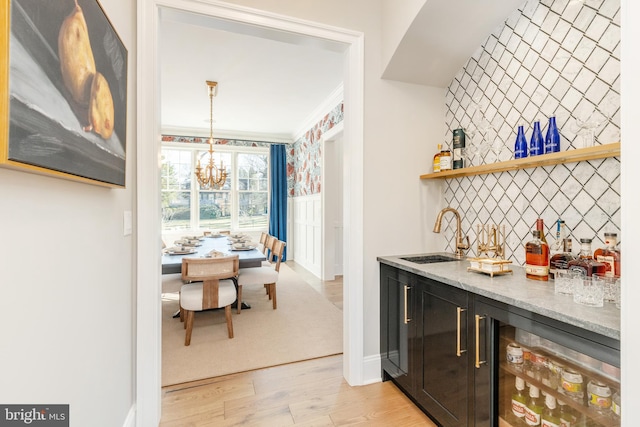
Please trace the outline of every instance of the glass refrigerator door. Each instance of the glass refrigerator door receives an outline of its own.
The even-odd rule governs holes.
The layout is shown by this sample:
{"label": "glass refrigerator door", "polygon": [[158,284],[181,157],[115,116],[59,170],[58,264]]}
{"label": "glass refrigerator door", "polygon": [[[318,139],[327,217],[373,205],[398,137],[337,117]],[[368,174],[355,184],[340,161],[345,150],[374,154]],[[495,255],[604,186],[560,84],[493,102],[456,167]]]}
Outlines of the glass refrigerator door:
{"label": "glass refrigerator door", "polygon": [[476,308],[484,313],[487,328],[482,340],[487,339],[486,354],[492,354],[491,373],[491,426],[508,427],[540,426],[545,427],[620,427],[620,354],[618,341],[517,309],[510,307],[506,310],[477,303]]}

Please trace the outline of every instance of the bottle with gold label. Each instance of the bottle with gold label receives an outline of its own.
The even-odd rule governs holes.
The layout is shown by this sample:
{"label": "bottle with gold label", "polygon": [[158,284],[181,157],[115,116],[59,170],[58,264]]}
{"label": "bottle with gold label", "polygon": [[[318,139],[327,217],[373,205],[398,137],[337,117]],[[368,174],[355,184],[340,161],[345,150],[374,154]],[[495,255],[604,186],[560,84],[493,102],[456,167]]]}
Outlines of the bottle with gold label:
{"label": "bottle with gold label", "polygon": [[442,144],[438,144],[437,147],[437,151],[434,156],[433,159],[433,172],[436,173],[441,171],[440,164],[440,160],[441,154]]}
{"label": "bottle with gold label", "polygon": [[617,233],[604,233],[605,239],[605,247],[597,249],[594,253],[594,259],[599,262],[604,263],[606,267],[606,276],[620,276],[621,271],[620,252],[616,247],[617,243]]}
{"label": "bottle with gold label", "polygon": [[445,147],[441,150],[440,161],[440,171],[452,170],[453,164],[452,154],[450,150],[446,147]]}
{"label": "bottle with gold label", "polygon": [[533,239],[525,244],[526,253],[525,264],[526,274],[526,278],[534,280],[544,281],[548,281],[549,277],[549,249],[547,244],[541,241],[539,229],[532,232],[533,236]]}

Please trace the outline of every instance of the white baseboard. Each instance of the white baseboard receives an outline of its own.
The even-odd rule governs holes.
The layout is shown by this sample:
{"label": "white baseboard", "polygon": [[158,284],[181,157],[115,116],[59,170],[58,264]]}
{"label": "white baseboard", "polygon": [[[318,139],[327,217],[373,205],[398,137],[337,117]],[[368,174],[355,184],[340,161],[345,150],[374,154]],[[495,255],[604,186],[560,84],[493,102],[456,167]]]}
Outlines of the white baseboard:
{"label": "white baseboard", "polygon": [[135,403],[131,406],[123,425],[123,427],[135,427],[136,425],[136,405]]}
{"label": "white baseboard", "polygon": [[378,355],[368,356],[365,357],[363,363],[363,385],[365,385],[380,382],[382,381],[381,366],[381,358],[379,354]]}

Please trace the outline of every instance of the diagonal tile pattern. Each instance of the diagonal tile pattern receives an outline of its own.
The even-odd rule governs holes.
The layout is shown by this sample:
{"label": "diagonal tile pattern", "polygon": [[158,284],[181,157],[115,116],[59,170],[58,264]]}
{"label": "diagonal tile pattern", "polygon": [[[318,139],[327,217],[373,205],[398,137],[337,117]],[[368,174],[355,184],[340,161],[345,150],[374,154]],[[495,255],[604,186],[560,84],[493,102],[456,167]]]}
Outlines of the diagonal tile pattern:
{"label": "diagonal tile pattern", "polygon": [[[517,126],[524,125],[529,140],[534,122],[539,119],[544,136],[549,116],[556,116],[561,135],[561,151],[584,147],[590,125],[593,130],[595,145],[615,142],[620,140],[620,0],[528,0],[485,40],[452,81],[446,93],[446,122],[445,145],[451,145],[453,130],[460,127],[467,129],[467,165],[476,165],[511,159]],[[506,224],[507,228],[507,257],[516,263],[524,264],[524,244],[529,240],[537,218],[545,219],[547,241],[555,241],[555,222],[559,217],[566,221],[575,252],[579,251],[579,238],[593,238],[593,249],[601,246],[604,231],[620,231],[620,158],[591,161],[447,180],[444,200],[463,214],[463,227],[472,241],[471,255],[475,254],[477,224],[481,222]],[[453,251],[455,224],[449,222],[443,231],[448,238],[447,251]]]}

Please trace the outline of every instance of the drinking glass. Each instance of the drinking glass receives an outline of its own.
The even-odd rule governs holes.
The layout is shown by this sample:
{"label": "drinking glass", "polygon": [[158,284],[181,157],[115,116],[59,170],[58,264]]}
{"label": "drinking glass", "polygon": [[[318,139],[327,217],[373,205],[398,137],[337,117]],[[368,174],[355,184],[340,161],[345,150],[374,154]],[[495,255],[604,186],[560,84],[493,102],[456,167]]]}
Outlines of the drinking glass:
{"label": "drinking glass", "polygon": [[615,302],[616,294],[616,288],[620,283],[619,276],[608,276],[604,274],[594,274],[593,279],[597,281],[602,283],[604,290],[604,301],[611,302]]}
{"label": "drinking glass", "polygon": [[573,271],[562,270],[560,271],[556,271],[554,280],[555,284],[554,292],[558,294],[572,295],[574,291],[575,282],[581,279],[581,274],[577,272]]}
{"label": "drinking glass", "polygon": [[591,277],[583,277],[575,281],[574,294],[574,302],[591,307],[604,307],[604,287],[602,281],[595,280]]}

